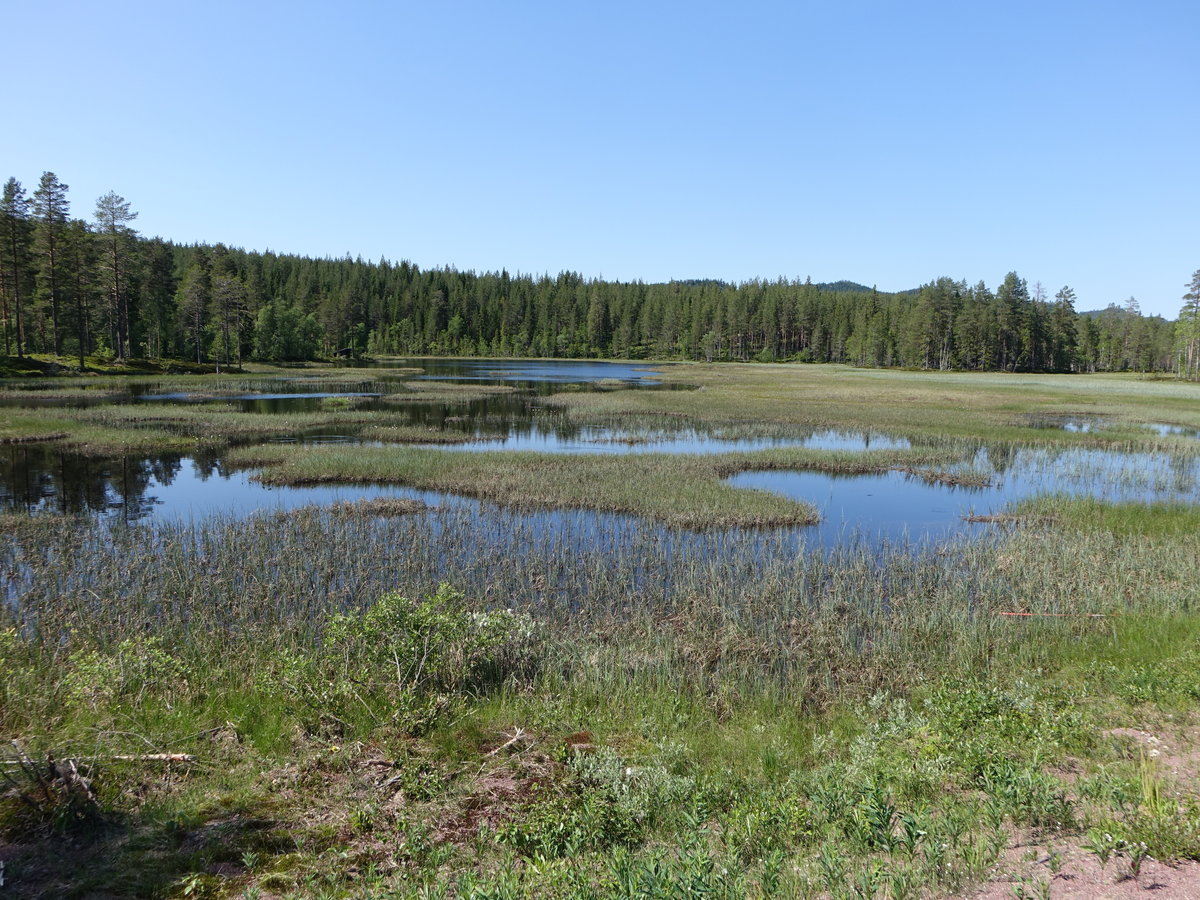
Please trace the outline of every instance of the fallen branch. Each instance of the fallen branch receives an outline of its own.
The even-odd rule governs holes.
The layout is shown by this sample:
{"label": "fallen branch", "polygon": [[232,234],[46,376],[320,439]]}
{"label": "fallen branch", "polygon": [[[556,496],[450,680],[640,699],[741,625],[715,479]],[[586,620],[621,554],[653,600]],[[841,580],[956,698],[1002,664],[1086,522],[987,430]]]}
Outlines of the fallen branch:
{"label": "fallen branch", "polygon": [[[99,761],[161,762],[194,763],[196,759],[195,755],[170,753],[149,753],[145,754],[121,754],[102,756],[72,757],[66,757],[61,760],[62,764],[76,765],[80,763],[93,763]],[[15,760],[0,760],[0,766],[24,769],[30,764],[28,759],[24,755],[22,759]]]}
{"label": "fallen branch", "polygon": [[133,754],[115,755],[107,757],[89,757],[88,760],[106,759],[122,761],[147,761],[180,762],[192,763],[196,761],[196,757],[190,754],[174,753],[149,753],[147,754]]}
{"label": "fallen branch", "polygon": [[519,741],[526,740],[532,740],[529,734],[522,728],[518,727],[512,737],[503,744],[484,754],[484,758],[491,758]]}

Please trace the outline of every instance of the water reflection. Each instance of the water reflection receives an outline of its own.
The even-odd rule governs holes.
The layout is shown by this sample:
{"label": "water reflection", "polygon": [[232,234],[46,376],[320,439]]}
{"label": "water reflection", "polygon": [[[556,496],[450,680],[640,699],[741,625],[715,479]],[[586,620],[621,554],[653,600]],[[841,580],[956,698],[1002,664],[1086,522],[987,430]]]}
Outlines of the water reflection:
{"label": "water reflection", "polygon": [[445,449],[461,452],[477,452],[498,450],[577,454],[590,453],[619,454],[652,453],[681,454],[712,454],[794,447],[862,452],[873,449],[905,449],[911,446],[908,440],[868,432],[792,429],[793,434],[756,437],[725,437],[722,429],[706,430],[691,428],[657,432],[643,432],[576,425],[564,416],[559,415],[508,423],[508,428],[477,432],[481,437],[488,434],[498,435],[499,439],[447,446]]}
{"label": "water reflection", "polygon": [[[1012,502],[1049,491],[1113,500],[1172,500],[1200,503],[1200,459],[1193,456],[1122,453],[1084,449],[1061,451],[1000,446],[965,455],[962,468],[992,473],[988,486],[930,483],[918,476],[898,471],[864,475],[844,475],[819,472],[753,471],[731,476],[729,483],[740,488],[768,490],[815,504],[822,512],[821,524],[801,531],[809,545],[839,546],[849,539],[896,543],[937,540],[956,535],[975,535],[991,526],[965,521],[964,516],[997,514]],[[217,515],[237,516],[374,497],[410,497],[434,506],[465,506],[479,511],[489,504],[448,495],[393,486],[359,485],[268,488],[252,480],[252,472],[227,470],[218,457],[184,457],[172,454],[98,460],[31,445],[6,447],[0,471],[0,503],[28,511],[84,512],[119,522],[198,520]],[[580,510],[544,510],[525,514],[530,525],[557,530],[567,521],[576,534],[589,521],[597,530],[614,517]]]}
{"label": "water reflection", "polygon": [[[538,404],[538,399],[560,390],[657,389],[653,373],[633,364],[577,361],[421,360],[389,362],[423,367],[424,375],[398,372],[375,379],[337,378],[337,384],[320,385],[320,375],[239,380],[241,393],[222,396],[166,392],[151,382],[135,385],[117,401],[163,403],[232,403],[245,412],[268,413],[329,410],[330,397],[346,398],[356,409],[387,410],[396,422],[473,439],[447,448],[462,452],[499,449],[565,453],[717,453],[789,447],[850,451],[908,448],[908,440],[865,432],[750,426],[743,429],[678,428],[668,420],[648,420],[606,428],[576,425],[562,410]],[[963,521],[964,515],[992,515],[1016,500],[1053,490],[1112,499],[1199,501],[1200,463],[1195,455],[1128,453],[1077,448],[1062,450],[962,443],[959,467],[987,473],[992,484],[976,488],[930,483],[902,472],[849,476],[815,472],[746,472],[729,479],[736,487],[774,491],[816,504],[824,514],[822,524],[803,531],[805,541],[840,546],[853,533],[881,541],[925,540],[978,531],[985,526]],[[215,515],[246,516],[255,512],[384,496],[421,498],[430,504],[482,508],[476,501],[391,486],[328,486],[270,489],[253,481],[249,472],[228,470],[219,455],[156,454],[99,459],[61,451],[53,446],[13,445],[0,448],[0,507],[31,512],[86,513],[118,521],[196,520]],[[380,395],[416,378],[515,387],[515,391],[465,399],[395,402]],[[521,515],[531,528],[559,529],[568,521],[574,535],[598,529],[614,518],[590,512],[549,510]],[[274,440],[310,443],[351,443],[359,440],[342,427],[330,426]],[[1103,427],[1102,421],[1075,417],[1044,426],[1086,431]],[[1181,426],[1149,425],[1162,436],[1190,433]],[[622,527],[647,527],[643,521],[626,517]],[[116,402],[111,394],[98,394],[97,402]]]}
{"label": "water reflection", "polygon": [[939,539],[953,535],[977,533],[984,525],[967,521],[967,517],[996,515],[1015,502],[1050,492],[1092,497],[1112,502],[1137,501],[1177,501],[1200,504],[1200,458],[1193,456],[1120,452],[1086,449],[1057,450],[1000,445],[984,448],[965,458],[961,468],[993,475],[987,486],[927,482],[918,475],[897,471],[875,474],[846,476],[819,472],[749,471],[729,477],[728,483],[741,488],[765,490],[814,504],[821,510],[820,544],[835,544],[839,534],[854,529],[885,536],[894,541]]}
{"label": "water reflection", "polygon": [[1027,423],[1032,428],[1040,429],[1061,430],[1073,433],[1095,434],[1122,429],[1149,430],[1161,437],[1176,436],[1200,439],[1200,430],[1186,426],[1164,423],[1148,423],[1119,425],[1106,418],[1095,416],[1056,416],[1036,415],[1028,418]]}

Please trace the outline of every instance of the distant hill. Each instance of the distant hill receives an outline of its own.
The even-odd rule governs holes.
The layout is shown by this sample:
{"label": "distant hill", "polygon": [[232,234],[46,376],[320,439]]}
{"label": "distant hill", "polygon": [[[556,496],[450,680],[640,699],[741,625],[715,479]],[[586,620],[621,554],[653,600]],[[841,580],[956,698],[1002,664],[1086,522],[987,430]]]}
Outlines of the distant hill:
{"label": "distant hill", "polygon": [[870,292],[873,288],[862,284],[847,280],[839,280],[839,281],[828,283],[820,283],[815,285],[816,287],[829,292]]}
{"label": "distant hill", "polygon": [[[859,283],[847,280],[840,280],[832,283],[822,283],[815,286],[825,291],[836,293],[869,293],[873,288]],[[878,294],[891,294],[897,296],[913,296],[919,293],[920,288],[915,288],[892,292],[879,290]]]}
{"label": "distant hill", "polygon": [[[869,286],[848,280],[840,280],[835,282],[819,283],[814,283],[813,287],[829,293],[869,293],[873,289]],[[692,286],[736,287],[733,283],[719,279],[675,279],[669,283]],[[900,294],[917,294],[918,288],[907,291],[896,292]],[[882,294],[890,293],[886,291],[878,291]]]}

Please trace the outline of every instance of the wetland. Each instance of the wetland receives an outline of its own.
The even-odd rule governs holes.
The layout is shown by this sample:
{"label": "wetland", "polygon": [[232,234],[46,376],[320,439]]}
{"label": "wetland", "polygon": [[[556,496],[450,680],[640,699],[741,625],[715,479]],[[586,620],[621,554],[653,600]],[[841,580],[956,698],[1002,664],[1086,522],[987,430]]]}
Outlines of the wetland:
{"label": "wetland", "polygon": [[[0,665],[0,730],[15,742],[0,803],[0,848],[22,896],[77,895],[126,883],[115,896],[403,897],[958,896],[998,876],[1055,883],[1048,855],[1110,833],[1118,861],[1144,842],[1158,866],[1200,858],[1200,807],[1188,784],[1121,736],[1136,728],[1193,754],[1188,731],[1198,719],[1200,387],[1129,376],[1030,376],[881,371],[819,366],[397,359],[368,367],[272,369],[218,376],[52,379],[0,385]],[[45,755],[79,761],[90,795],[38,774]],[[1006,863],[1019,842],[1045,851],[1021,865]],[[148,773],[145,754],[181,755]],[[51,852],[66,833],[73,850]]]}

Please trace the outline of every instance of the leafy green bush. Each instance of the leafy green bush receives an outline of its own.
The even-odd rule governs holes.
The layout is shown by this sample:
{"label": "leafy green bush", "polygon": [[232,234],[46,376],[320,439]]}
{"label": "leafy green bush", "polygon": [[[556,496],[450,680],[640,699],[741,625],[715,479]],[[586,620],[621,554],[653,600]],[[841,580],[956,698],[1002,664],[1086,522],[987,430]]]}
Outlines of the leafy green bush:
{"label": "leafy green bush", "polygon": [[1171,703],[1189,702],[1200,698],[1200,654],[1188,652],[1175,658],[1154,662],[1137,664],[1126,668],[1108,664],[1092,666],[1089,675],[1089,683],[1107,685],[1118,696],[1130,702]]}
{"label": "leafy green bush", "polygon": [[485,691],[513,678],[527,676],[536,670],[542,634],[529,616],[508,611],[476,611],[465,608],[462,595],[443,583],[428,599],[415,601],[395,593],[386,595],[362,612],[336,615],[330,619],[320,649],[281,654],[274,678],[275,685],[307,711],[309,725],[341,733],[365,715],[369,726],[391,721],[415,733],[429,726],[457,696]]}
{"label": "leafy green bush", "polygon": [[1060,780],[1037,769],[1017,766],[1004,760],[988,765],[979,778],[979,786],[999,802],[1000,808],[1010,816],[1016,824],[1058,830],[1070,828],[1075,821],[1074,806]]}
{"label": "leafy green bush", "polygon": [[643,828],[633,808],[613,802],[594,789],[569,784],[545,787],[535,799],[522,806],[517,816],[497,829],[496,840],[527,857],[557,858],[619,846],[633,846],[641,839]]}
{"label": "leafy green bush", "polygon": [[164,648],[161,640],[155,636],[123,640],[112,653],[99,650],[78,651],[70,656],[64,684],[68,697],[96,711],[117,699],[127,699],[138,702],[150,693],[168,697],[185,689],[190,675],[188,668]]}

